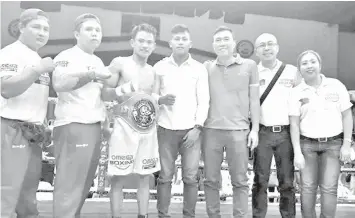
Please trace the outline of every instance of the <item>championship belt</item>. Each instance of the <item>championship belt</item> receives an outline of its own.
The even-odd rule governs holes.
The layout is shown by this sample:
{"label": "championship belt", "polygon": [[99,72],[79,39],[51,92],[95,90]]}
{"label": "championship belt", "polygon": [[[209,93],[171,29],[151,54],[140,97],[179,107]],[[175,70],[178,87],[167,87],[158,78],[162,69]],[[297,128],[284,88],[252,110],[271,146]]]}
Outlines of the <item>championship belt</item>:
{"label": "championship belt", "polygon": [[150,132],[152,128],[156,127],[156,121],[157,115],[159,108],[157,104],[155,99],[151,96],[147,94],[142,93],[138,93],[133,95],[123,102],[114,106],[113,109],[113,113],[114,117],[119,117],[125,121],[131,128],[138,132],[142,133],[146,133]]}

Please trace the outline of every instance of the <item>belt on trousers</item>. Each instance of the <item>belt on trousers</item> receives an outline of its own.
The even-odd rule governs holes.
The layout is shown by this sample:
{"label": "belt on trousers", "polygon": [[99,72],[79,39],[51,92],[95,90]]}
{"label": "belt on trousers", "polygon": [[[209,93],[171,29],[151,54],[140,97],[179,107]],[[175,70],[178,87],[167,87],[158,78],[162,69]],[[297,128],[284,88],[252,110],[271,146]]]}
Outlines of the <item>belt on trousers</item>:
{"label": "belt on trousers", "polygon": [[28,140],[29,145],[33,145],[46,146],[50,145],[52,140],[51,137],[51,131],[48,127],[44,125],[40,125],[24,121],[12,119],[2,117],[0,118],[11,122],[10,126],[21,131],[23,136],[26,140]]}
{"label": "belt on trousers", "polygon": [[260,124],[260,129],[264,129],[275,133],[281,132],[285,130],[289,130],[289,125],[279,125],[271,126],[267,126]]}
{"label": "belt on trousers", "polygon": [[127,100],[113,107],[113,114],[115,117],[119,117],[123,120],[134,130],[141,133],[147,133],[151,131],[156,125],[156,119],[159,109],[155,99],[151,96],[143,93],[139,93],[134,95]]}
{"label": "belt on trousers", "polygon": [[338,139],[343,138],[343,133],[341,133],[335,136],[331,137],[329,137],[315,138],[311,138],[301,135],[300,134],[300,139],[312,141],[319,142],[323,142],[332,141]]}

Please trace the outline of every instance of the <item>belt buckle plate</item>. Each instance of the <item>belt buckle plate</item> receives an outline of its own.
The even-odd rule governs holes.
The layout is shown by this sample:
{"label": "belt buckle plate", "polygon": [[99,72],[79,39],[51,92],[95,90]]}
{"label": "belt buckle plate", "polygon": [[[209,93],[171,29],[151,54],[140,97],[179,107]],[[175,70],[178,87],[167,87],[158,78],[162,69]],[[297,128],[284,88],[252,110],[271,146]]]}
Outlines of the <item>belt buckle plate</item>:
{"label": "belt buckle plate", "polygon": [[325,137],[323,138],[318,138],[318,142],[327,142],[327,139],[329,139]]}
{"label": "belt buckle plate", "polygon": [[278,133],[282,131],[282,127],[280,126],[272,126],[272,130],[274,133]]}

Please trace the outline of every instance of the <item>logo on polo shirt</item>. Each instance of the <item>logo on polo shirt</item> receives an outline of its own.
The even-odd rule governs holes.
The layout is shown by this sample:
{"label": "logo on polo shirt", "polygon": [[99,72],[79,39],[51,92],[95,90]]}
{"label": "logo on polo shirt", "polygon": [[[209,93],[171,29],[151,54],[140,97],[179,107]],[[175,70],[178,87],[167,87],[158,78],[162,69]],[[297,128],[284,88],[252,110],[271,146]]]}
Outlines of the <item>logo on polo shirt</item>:
{"label": "logo on polo shirt", "polygon": [[8,71],[17,72],[18,68],[18,65],[16,64],[11,64],[7,63],[5,64],[1,64],[0,67],[0,72],[4,71]]}
{"label": "logo on polo shirt", "polygon": [[76,146],[77,148],[82,147],[88,147],[88,144],[76,144]]}
{"label": "logo on polo shirt", "polygon": [[328,93],[327,95],[326,93],[325,100],[333,102],[337,102],[339,101],[339,97],[338,93]]}
{"label": "logo on polo shirt", "polygon": [[57,61],[55,64],[55,66],[66,67],[68,66],[69,62],[67,61]]}
{"label": "logo on polo shirt", "polygon": [[294,83],[292,79],[280,79],[279,82],[279,84],[284,86],[287,87],[292,87]]}
{"label": "logo on polo shirt", "polygon": [[240,71],[240,73],[239,71],[237,75],[242,76],[249,76],[249,73],[246,71]]}

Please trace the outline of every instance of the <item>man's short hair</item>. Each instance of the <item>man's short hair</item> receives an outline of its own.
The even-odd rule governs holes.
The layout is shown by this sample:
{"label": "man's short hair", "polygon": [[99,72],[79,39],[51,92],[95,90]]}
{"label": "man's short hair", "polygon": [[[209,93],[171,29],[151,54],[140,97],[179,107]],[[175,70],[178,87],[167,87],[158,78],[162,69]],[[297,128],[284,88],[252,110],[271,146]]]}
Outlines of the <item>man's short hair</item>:
{"label": "man's short hair", "polygon": [[187,32],[190,33],[190,32],[187,26],[183,24],[177,24],[171,29],[171,33],[174,34]]}
{"label": "man's short hair", "polygon": [[224,31],[228,31],[232,33],[233,35],[233,33],[232,29],[226,26],[219,26],[215,31],[213,35],[215,35],[220,32]]}
{"label": "man's short hair", "polygon": [[132,39],[135,39],[138,32],[142,31],[147,32],[153,34],[154,39],[156,39],[157,35],[157,31],[155,27],[151,25],[146,23],[143,23],[133,27],[131,34]]}
{"label": "man's short hair", "polygon": [[89,20],[93,20],[97,21],[101,26],[101,23],[99,19],[96,15],[89,13],[84,13],[86,14],[79,15],[76,19],[74,23],[74,30],[79,32],[81,27],[83,23]]}
{"label": "man's short hair", "polygon": [[39,9],[35,8],[29,8],[31,9],[27,9],[21,13],[20,18],[19,24],[25,26],[31,21],[35,19],[37,19],[41,16],[46,18],[49,19],[48,15],[43,11]]}

